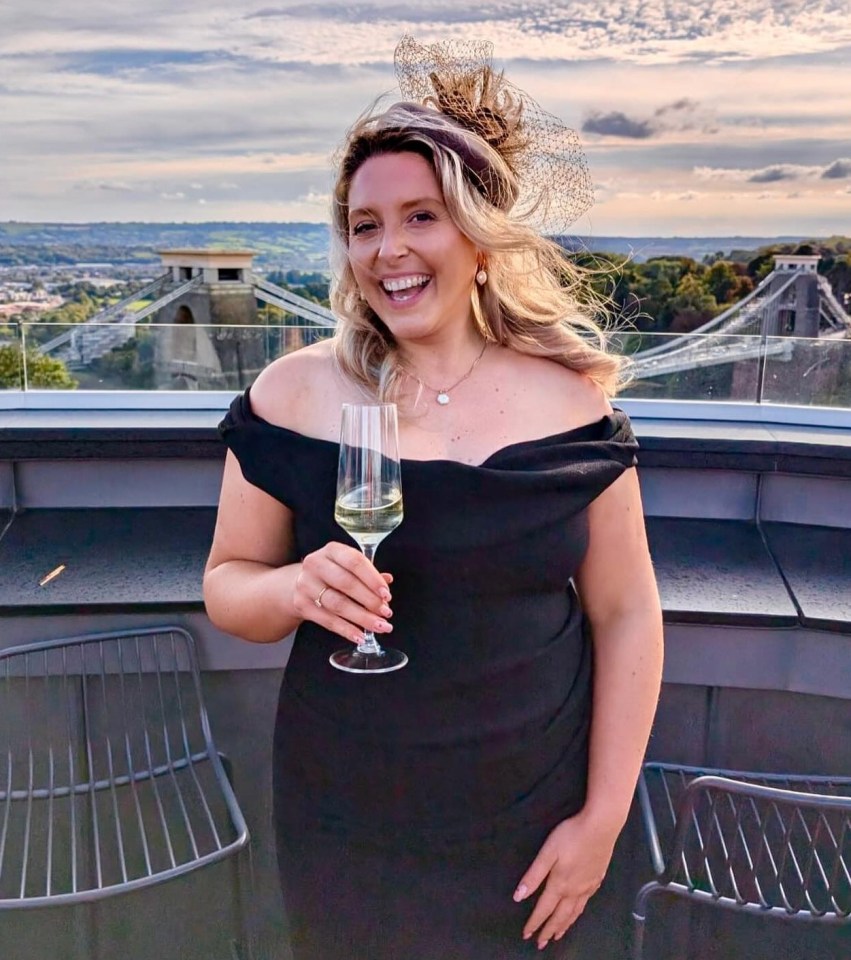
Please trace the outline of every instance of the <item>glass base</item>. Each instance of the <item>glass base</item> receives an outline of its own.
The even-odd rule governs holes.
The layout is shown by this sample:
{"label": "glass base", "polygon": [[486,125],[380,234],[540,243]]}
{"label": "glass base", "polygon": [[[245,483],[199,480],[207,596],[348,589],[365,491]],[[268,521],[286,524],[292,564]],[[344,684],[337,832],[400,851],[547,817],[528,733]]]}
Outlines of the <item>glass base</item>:
{"label": "glass base", "polygon": [[336,651],[329,659],[330,663],[336,668],[346,672],[375,674],[391,672],[404,667],[408,662],[408,657],[401,651],[393,649],[383,648],[382,653],[361,653],[355,648]]}

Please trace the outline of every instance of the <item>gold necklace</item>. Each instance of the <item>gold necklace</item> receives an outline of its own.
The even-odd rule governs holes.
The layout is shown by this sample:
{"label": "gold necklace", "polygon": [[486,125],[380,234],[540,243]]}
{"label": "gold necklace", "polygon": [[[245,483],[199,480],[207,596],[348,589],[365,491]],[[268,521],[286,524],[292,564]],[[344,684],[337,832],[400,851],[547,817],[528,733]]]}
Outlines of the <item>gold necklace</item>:
{"label": "gold necklace", "polygon": [[436,394],[436,402],[440,405],[447,405],[450,401],[450,392],[470,377],[482,358],[489,342],[486,339],[481,350],[466,373],[458,380],[450,386],[439,389],[437,389],[424,382],[420,377],[413,373],[409,374],[415,378],[422,389],[423,386]]}

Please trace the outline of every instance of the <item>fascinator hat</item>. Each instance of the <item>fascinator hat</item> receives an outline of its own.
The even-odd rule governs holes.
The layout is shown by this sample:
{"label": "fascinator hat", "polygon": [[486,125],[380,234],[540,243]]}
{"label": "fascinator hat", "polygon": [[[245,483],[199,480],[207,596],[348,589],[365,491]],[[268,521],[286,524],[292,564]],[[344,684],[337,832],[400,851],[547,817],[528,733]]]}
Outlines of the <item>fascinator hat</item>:
{"label": "fascinator hat", "polygon": [[[458,155],[465,167],[465,174],[484,198],[516,222],[522,222],[548,235],[566,234],[569,227],[593,204],[593,190],[585,158],[576,133],[492,68],[493,46],[489,41],[451,41],[422,45],[406,34],[401,40],[394,53],[395,70],[403,102],[383,114],[378,125],[389,133],[396,127],[412,128],[420,121],[431,137]],[[435,113],[442,115],[441,135],[435,136]]]}

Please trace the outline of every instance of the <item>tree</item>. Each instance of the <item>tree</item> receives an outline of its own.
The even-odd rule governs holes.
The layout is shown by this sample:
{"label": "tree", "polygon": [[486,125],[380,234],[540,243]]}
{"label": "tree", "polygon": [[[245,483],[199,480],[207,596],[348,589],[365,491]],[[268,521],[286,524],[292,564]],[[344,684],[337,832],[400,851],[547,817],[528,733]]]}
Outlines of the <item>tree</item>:
{"label": "tree", "polygon": [[[831,285],[838,300],[842,303],[846,296],[851,295],[851,254],[847,254],[843,257],[837,258],[827,274],[827,278]],[[846,305],[846,312],[850,308]]]}
{"label": "tree", "polygon": [[8,344],[0,346],[0,387],[7,389],[23,389],[23,373],[20,347],[16,344]]}
{"label": "tree", "polygon": [[681,280],[674,295],[668,305],[673,318],[670,327],[671,332],[689,332],[701,326],[718,313],[718,304],[715,298],[706,288],[697,275],[688,272]]}
{"label": "tree", "polygon": [[[27,385],[31,388],[62,389],[75,389],[79,383],[72,378],[63,362],[57,359],[45,356],[34,350],[28,350],[26,355],[27,377]],[[0,388],[11,389],[24,389],[24,379],[21,347],[17,344],[0,345]]]}
{"label": "tree", "polygon": [[746,270],[748,275],[757,283],[764,279],[774,268],[774,255],[780,251],[777,247],[772,247],[761,251],[753,258],[748,262]]}
{"label": "tree", "polygon": [[113,348],[102,356],[91,361],[89,368],[99,387],[109,389],[155,390],[154,347],[151,328],[139,324],[135,330],[135,336],[122,345]]}
{"label": "tree", "polygon": [[708,292],[712,294],[718,304],[724,304],[733,302],[737,299],[736,294],[740,286],[739,277],[731,264],[724,260],[718,260],[710,267],[705,277],[705,286]]}
{"label": "tree", "polygon": [[684,276],[691,275],[699,268],[696,262],[688,258],[660,257],[653,258],[638,266],[632,281],[630,293],[639,303],[642,314],[650,319],[636,324],[643,329],[663,331],[668,329],[675,314],[671,306],[672,298]]}

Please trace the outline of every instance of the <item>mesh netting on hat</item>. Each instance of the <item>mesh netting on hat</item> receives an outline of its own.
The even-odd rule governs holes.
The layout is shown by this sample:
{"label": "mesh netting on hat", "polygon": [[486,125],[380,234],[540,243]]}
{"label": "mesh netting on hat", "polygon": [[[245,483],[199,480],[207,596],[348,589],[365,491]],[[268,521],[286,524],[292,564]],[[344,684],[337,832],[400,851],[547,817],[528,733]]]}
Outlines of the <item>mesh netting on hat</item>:
{"label": "mesh netting on hat", "polygon": [[479,136],[498,152],[517,178],[519,191],[486,183],[490,201],[516,218],[528,222],[547,234],[562,235],[593,203],[593,191],[586,160],[576,132],[541,108],[533,99],[492,69],[493,45],[487,41],[447,41],[423,46],[406,34],[398,44],[394,56],[396,73],[403,99],[434,108],[466,130]]}

